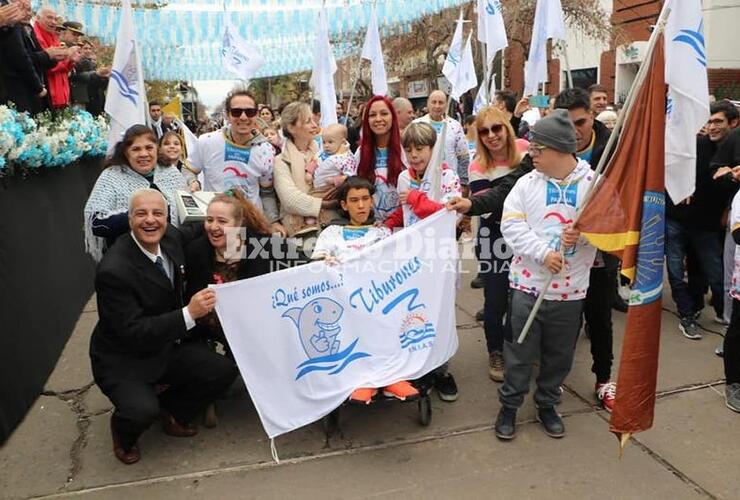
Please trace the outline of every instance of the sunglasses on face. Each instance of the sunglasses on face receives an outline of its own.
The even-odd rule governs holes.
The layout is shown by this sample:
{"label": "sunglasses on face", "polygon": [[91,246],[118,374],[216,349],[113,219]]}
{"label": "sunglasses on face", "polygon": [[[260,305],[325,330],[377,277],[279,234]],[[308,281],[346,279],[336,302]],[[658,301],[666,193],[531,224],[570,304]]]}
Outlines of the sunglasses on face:
{"label": "sunglasses on face", "polygon": [[502,124],[494,124],[490,128],[482,127],[477,130],[479,136],[483,137],[487,136],[491,133],[498,134],[502,132],[504,125]]}
{"label": "sunglasses on face", "polygon": [[257,108],[233,108],[229,110],[229,112],[231,117],[236,118],[240,118],[244,113],[248,118],[252,118],[256,116],[258,112]]}

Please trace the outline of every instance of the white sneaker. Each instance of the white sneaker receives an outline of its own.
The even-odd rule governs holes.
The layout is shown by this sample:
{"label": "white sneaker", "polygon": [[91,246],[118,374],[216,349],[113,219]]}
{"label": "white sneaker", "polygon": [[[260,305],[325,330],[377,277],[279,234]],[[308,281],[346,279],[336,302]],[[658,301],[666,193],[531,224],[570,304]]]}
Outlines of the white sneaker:
{"label": "white sneaker", "polygon": [[723,318],[716,315],[713,319],[713,321],[714,323],[726,326],[730,323]]}

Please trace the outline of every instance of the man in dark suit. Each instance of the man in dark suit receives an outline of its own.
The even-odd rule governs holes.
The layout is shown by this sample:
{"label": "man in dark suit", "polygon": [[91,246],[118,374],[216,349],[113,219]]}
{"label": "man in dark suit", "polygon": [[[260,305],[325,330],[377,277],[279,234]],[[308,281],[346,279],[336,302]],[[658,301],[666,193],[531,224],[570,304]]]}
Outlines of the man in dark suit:
{"label": "man in dark suit", "polygon": [[111,426],[115,457],[127,464],[136,463],[140,457],[137,439],[157,418],[161,419],[164,432],[172,436],[187,437],[195,435],[198,429],[192,424],[195,417],[233,382],[238,371],[232,361],[210,350],[204,343],[189,337],[188,331],[195,327],[195,320],[208,314],[215,307],[215,293],[207,288],[195,293],[188,304],[184,304],[184,256],[179,232],[167,224],[167,206],[161,193],[152,189],[143,189],[133,193],[129,206],[129,224],[131,232],[120,237],[99,264],[95,280],[99,320],[91,338],[90,353],[95,381],[115,406]]}
{"label": "man in dark suit", "polygon": [[[36,72],[33,62],[25,47],[23,29],[20,23],[14,23],[0,28],[0,78],[2,82],[3,92],[0,96],[0,103],[5,105],[7,101],[13,102],[18,111],[24,111],[35,112],[37,99],[44,98],[48,93],[42,77]],[[10,3],[6,0],[0,0],[0,6],[4,7]],[[27,9],[25,3],[21,3],[21,11],[25,14]]]}

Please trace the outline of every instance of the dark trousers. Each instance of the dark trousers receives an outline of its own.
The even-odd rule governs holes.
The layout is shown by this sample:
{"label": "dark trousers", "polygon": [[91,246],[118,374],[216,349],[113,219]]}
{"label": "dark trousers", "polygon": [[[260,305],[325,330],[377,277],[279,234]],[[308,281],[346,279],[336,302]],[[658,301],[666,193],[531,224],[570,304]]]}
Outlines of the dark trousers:
{"label": "dark trousers", "polygon": [[534,401],[539,408],[546,408],[558,405],[561,398],[560,387],[571,369],[574,356],[574,347],[579,333],[583,301],[543,301],[526,339],[521,345],[516,342],[537,299],[518,290],[512,290],[507,321],[511,324],[511,329],[507,331],[503,354],[505,367],[504,383],[498,390],[499,399],[503,407],[516,409],[522,405],[525,397],[529,390],[532,370],[535,363],[539,362],[539,374],[536,380],[537,388],[534,395]]}
{"label": "dark trousers", "polygon": [[[179,423],[191,423],[197,414],[230,386],[237,374],[237,369],[233,361],[212,351],[203,343],[190,342],[182,344],[174,349],[162,379],[153,384],[139,381],[118,379],[108,379],[98,381],[99,386],[114,405],[113,425],[119,435],[122,447],[127,450],[135,443],[140,435],[159,417],[160,409],[168,410]],[[154,385],[168,385],[167,389],[158,395]]]}
{"label": "dark trousers", "polygon": [[488,353],[503,352],[504,332],[506,326],[504,319],[508,306],[509,282],[508,277],[509,273],[510,259],[498,259],[494,257],[481,261],[481,269],[484,279],[484,329]]}
{"label": "dark trousers", "polygon": [[685,269],[685,261],[689,247],[693,249],[701,265],[703,273],[708,281],[712,294],[712,304],[718,316],[722,318],[724,285],[723,280],[723,250],[720,244],[720,236],[717,231],[709,231],[690,229],[684,224],[673,219],[666,219],[665,230],[665,251],[669,282],[674,300],[681,318],[686,318],[693,315],[695,306],[688,284],[684,279]]}
{"label": "dark trousers", "polygon": [[504,241],[500,231],[500,226],[496,225],[485,226],[484,237],[479,239],[481,246],[481,252],[479,258],[480,273],[484,280],[484,329],[488,353],[503,352],[504,333],[506,326],[504,319],[508,306],[509,288],[508,278],[511,259],[511,251]]}
{"label": "dark trousers", "polygon": [[586,328],[590,337],[592,360],[593,358],[592,371],[596,376],[598,384],[606,382],[611,378],[611,370],[613,358],[613,350],[612,307],[615,294],[614,289],[616,285],[616,268],[609,267],[591,268],[589,286],[584,304],[584,316],[586,323]]}
{"label": "dark trousers", "polygon": [[740,383],[740,301],[733,299],[732,304],[732,314],[730,324],[726,332],[724,343],[724,353],[723,357],[725,372],[726,384]]}

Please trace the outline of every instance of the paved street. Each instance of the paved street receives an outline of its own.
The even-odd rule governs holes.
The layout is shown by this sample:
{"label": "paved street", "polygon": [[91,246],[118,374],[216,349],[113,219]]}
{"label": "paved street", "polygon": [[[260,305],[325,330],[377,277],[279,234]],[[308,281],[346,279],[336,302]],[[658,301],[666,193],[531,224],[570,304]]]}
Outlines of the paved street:
{"label": "paved street", "polygon": [[[489,380],[482,327],[474,321],[474,313],[482,304],[482,291],[469,289],[470,275],[465,275],[456,305],[460,349],[450,365],[460,387],[458,402],[445,404],[434,395],[432,425],[419,426],[416,404],[380,404],[367,408],[348,407],[342,411],[339,431],[327,440],[318,422],[275,440],[281,463],[271,460],[270,445],[241,383],[218,404],[220,423],[215,429],[204,429],[193,439],[171,438],[154,426],[141,438],[142,460],[131,467],[120,464],[112,455],[109,431],[110,404],[93,384],[87,352],[89,337],[97,319],[94,300],[87,305],[44,393],[0,453],[0,489],[3,499],[65,495],[93,498],[182,499],[199,498],[618,498],[632,499],[739,498],[740,418],[724,406],[721,360],[713,352],[721,338],[707,314],[699,320],[706,333],[701,341],[689,341],[679,334],[669,292],[665,302],[655,427],[632,440],[619,461],[617,441],[608,431],[608,414],[595,407],[588,338],[579,339],[575,366],[567,381],[561,408],[568,434],[561,441],[548,438],[535,421],[531,400],[519,413],[518,433],[514,442],[500,443],[491,430],[498,407],[495,383]],[[625,315],[615,312],[615,350],[619,354]]]}

